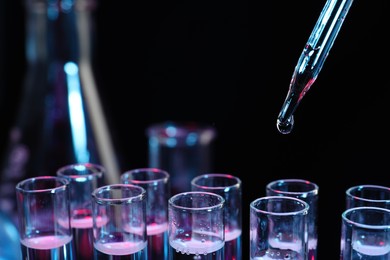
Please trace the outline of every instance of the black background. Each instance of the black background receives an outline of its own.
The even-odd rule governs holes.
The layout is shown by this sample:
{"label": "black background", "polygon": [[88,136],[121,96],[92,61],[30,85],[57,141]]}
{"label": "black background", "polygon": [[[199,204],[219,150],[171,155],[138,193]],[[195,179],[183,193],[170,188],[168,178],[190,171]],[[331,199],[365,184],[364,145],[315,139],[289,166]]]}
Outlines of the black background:
{"label": "black background", "polygon": [[[287,92],[293,69],[325,2],[308,0],[278,2],[237,0],[191,1],[100,1],[95,14],[97,34],[94,64],[96,68],[99,90],[116,146],[123,162],[123,170],[147,166],[147,141],[145,130],[150,124],[169,120],[202,122],[213,125],[218,131],[214,149],[214,172],[227,172],[238,176],[243,180],[244,260],[249,256],[249,203],[255,199],[265,195],[265,186],[269,181],[281,178],[304,178],[319,184],[319,260],[339,259],[339,244],[341,216],[344,206],[344,192],[350,186],[367,183],[390,186],[388,121],[389,107],[389,63],[390,9],[388,0],[355,1],[350,10],[320,75],[295,112],[295,127],[290,135],[281,135],[276,128],[276,119]],[[20,1],[0,0],[0,51],[0,103],[0,140],[3,147],[17,105],[25,67],[24,50],[24,11]]]}

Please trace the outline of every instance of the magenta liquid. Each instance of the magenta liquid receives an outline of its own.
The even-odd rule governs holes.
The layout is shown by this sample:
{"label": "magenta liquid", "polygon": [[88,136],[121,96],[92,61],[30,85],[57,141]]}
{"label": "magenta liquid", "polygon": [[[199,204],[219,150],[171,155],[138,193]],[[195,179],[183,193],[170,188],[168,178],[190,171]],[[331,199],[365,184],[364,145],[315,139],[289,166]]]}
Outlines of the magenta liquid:
{"label": "magenta liquid", "polygon": [[72,230],[74,247],[75,249],[75,253],[76,259],[93,259],[93,221],[91,216],[80,218],[72,218],[71,221]]}
{"label": "magenta liquid", "polygon": [[168,241],[168,232],[167,234],[168,224],[166,223],[164,224],[148,224],[147,227],[147,237],[148,243],[147,247],[148,255],[148,259],[159,259],[163,260],[168,259],[168,250],[169,246]]}
{"label": "magenta liquid", "polygon": [[36,260],[71,260],[76,259],[73,252],[72,236],[43,236],[39,237],[26,239],[21,240],[21,244],[23,259]]}
{"label": "magenta liquid", "polygon": [[308,260],[316,260],[317,258],[317,239],[309,239],[308,244]]}
{"label": "magenta liquid", "polygon": [[[72,231],[73,237],[73,242],[74,253],[75,259],[93,259],[94,250],[93,245],[93,221],[90,210],[78,210],[78,215],[72,217],[71,222]],[[101,226],[107,223],[107,218],[97,217],[97,225]],[[60,225],[66,226],[60,219],[59,221]]]}
{"label": "magenta liquid", "polygon": [[147,242],[140,241],[138,242],[119,242],[103,243],[105,244],[99,242],[95,243],[94,248],[95,260],[148,260],[147,253]]}
{"label": "magenta liquid", "polygon": [[241,235],[242,231],[238,229],[230,231],[225,232],[225,238],[224,255],[224,259],[229,260],[241,260],[242,258],[242,254]]}
{"label": "magenta liquid", "polygon": [[206,240],[198,240],[192,239],[186,240],[178,238],[177,240],[170,241],[169,258],[171,260],[221,260],[225,259],[224,254],[224,242],[218,239],[205,241]]}

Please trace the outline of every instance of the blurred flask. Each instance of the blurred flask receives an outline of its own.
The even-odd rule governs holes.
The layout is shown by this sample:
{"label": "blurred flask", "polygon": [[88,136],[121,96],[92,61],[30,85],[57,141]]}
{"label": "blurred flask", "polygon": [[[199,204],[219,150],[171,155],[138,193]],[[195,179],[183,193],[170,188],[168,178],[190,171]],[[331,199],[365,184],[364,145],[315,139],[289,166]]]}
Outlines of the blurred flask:
{"label": "blurred flask", "polygon": [[176,122],[169,121],[150,125],[147,129],[148,145],[149,167],[154,168],[159,168],[169,172],[171,184],[171,195],[191,190],[191,180],[196,176],[200,174],[212,171],[213,155],[213,143],[217,134],[216,129],[209,125],[193,122]]}
{"label": "blurred flask", "polygon": [[16,210],[15,184],[24,179],[44,175],[56,175],[56,170],[64,165],[89,162],[103,165],[108,170],[104,180],[109,183],[119,182],[120,172],[109,131],[99,98],[92,65],[92,47],[94,32],[93,11],[96,5],[95,0],[23,0],[25,11],[25,47],[27,66],[18,112],[8,138],[8,143],[1,166],[0,199],[0,210],[14,214]]}

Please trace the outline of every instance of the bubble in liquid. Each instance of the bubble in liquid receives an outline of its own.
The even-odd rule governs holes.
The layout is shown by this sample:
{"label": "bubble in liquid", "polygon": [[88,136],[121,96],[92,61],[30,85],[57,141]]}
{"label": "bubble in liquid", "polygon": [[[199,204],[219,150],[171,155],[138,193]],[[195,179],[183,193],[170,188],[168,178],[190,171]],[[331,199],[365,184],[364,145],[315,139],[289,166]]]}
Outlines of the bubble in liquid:
{"label": "bubble in liquid", "polygon": [[292,114],[291,117],[289,117],[287,121],[283,122],[281,122],[278,118],[277,123],[277,127],[280,133],[284,134],[288,134],[292,131],[294,124],[294,118]]}

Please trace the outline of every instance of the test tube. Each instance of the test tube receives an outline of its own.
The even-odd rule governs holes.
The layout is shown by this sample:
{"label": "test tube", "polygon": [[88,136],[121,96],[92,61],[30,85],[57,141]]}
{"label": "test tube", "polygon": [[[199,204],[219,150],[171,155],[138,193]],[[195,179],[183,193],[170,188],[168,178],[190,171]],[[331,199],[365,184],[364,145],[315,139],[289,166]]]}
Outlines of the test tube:
{"label": "test tube", "polygon": [[167,259],[168,255],[168,200],[170,196],[170,189],[169,176],[168,172],[155,168],[138,168],[127,171],[121,175],[121,183],[137,185],[143,187],[146,191],[146,214],[147,220],[148,250],[148,258],[153,259]]}

